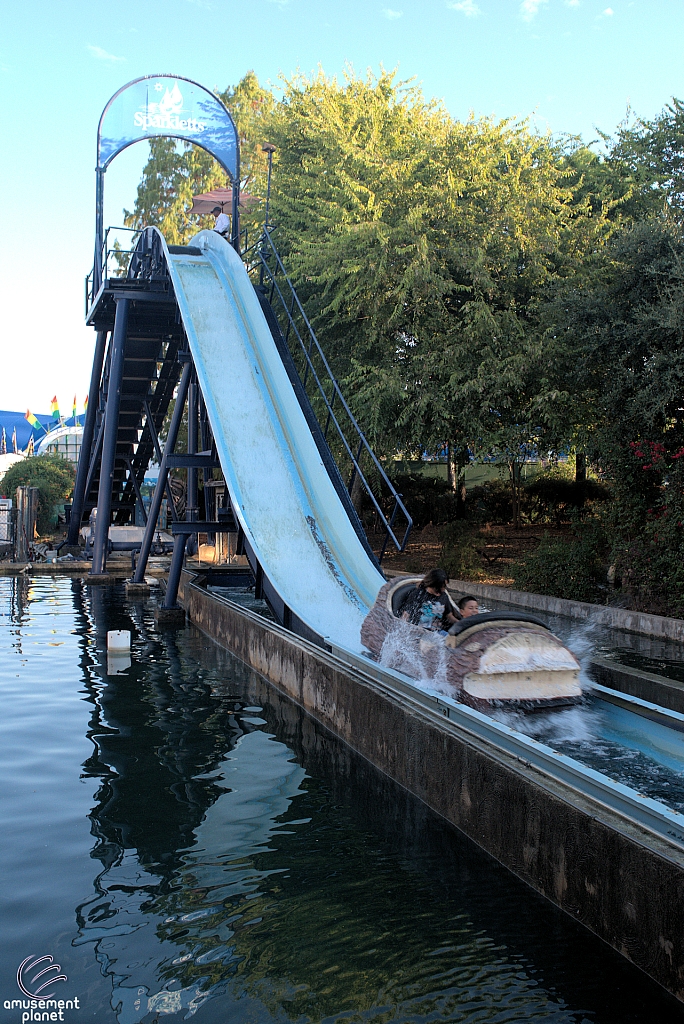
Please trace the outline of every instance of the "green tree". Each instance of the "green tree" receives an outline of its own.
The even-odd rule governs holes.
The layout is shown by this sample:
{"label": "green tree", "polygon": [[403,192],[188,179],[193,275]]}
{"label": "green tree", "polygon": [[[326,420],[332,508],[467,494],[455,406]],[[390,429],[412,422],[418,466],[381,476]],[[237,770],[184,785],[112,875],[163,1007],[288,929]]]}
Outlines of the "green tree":
{"label": "green tree", "polygon": [[613,543],[612,558],[625,585],[642,606],[680,613],[684,610],[684,465],[684,403],[684,242],[679,229],[661,218],[643,222],[616,234],[597,263],[593,278],[560,290],[545,315],[553,314],[557,373],[572,376],[572,390],[582,402],[582,420],[592,424],[591,437],[594,458],[612,482],[613,499],[607,517]]}
{"label": "green tree", "polygon": [[636,220],[646,219],[667,210],[679,221],[684,215],[684,104],[674,97],[655,118],[650,121],[629,116],[619,128],[615,140],[610,140],[610,163],[629,189],[630,196],[626,211]]}
{"label": "green tree", "polygon": [[40,535],[47,534],[54,523],[55,508],[57,504],[70,496],[73,491],[75,480],[75,472],[71,463],[57,454],[44,454],[24,459],[10,467],[0,481],[0,493],[13,498],[18,486],[33,486],[39,489],[37,528]]}
{"label": "green tree", "polygon": [[552,424],[557,434],[560,422],[552,406],[557,397],[545,371],[551,339],[539,340],[533,305],[550,279],[571,272],[582,255],[608,238],[612,195],[598,169],[591,167],[605,194],[597,202],[580,166],[569,167],[566,152],[523,125],[489,120],[454,122],[440,105],[426,102],[419,90],[383,71],[378,77],[335,79],[299,76],[287,83],[284,99],[274,112],[272,136],[279,146],[273,205],[279,242],[309,314],[360,419],[379,451],[448,448],[454,467],[453,480],[472,452],[503,457],[511,470],[514,513],[517,508],[517,468],[525,452]]}

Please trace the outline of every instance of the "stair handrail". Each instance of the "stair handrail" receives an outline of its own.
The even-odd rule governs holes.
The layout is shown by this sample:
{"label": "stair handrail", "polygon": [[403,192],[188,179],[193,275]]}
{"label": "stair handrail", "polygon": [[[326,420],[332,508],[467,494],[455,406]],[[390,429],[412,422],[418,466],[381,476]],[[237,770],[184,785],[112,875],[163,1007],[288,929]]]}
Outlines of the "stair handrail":
{"label": "stair handrail", "polygon": [[[390,539],[398,551],[404,551],[414,522],[402,500],[402,496],[395,488],[367,440],[341,390],[271,237],[271,230],[264,226],[260,240],[242,255],[251,274],[258,272],[260,285],[267,279],[270,285],[271,299],[276,294],[290,327],[294,332],[305,360],[307,369],[302,385],[306,386],[306,378],[310,373],[327,411],[327,421],[323,432],[325,437],[332,422],[353,466],[348,488],[350,495],[357,475],[385,529],[385,536],[379,557],[381,562]],[[362,453],[367,453],[381,481],[389,491],[393,504],[391,515],[387,516],[375,495],[360,465]],[[358,442],[355,454],[332,407],[337,400],[347,417]],[[312,358],[313,350],[322,362],[328,384],[332,386],[331,400],[329,399]],[[301,316],[308,336],[308,345],[303,339],[294,317],[295,308]],[[398,514],[406,520],[406,527],[400,540],[395,531],[395,524]],[[284,282],[289,304],[277,279],[279,275]],[[269,264],[270,257],[275,262],[275,272]],[[289,328],[284,337],[288,343]]]}

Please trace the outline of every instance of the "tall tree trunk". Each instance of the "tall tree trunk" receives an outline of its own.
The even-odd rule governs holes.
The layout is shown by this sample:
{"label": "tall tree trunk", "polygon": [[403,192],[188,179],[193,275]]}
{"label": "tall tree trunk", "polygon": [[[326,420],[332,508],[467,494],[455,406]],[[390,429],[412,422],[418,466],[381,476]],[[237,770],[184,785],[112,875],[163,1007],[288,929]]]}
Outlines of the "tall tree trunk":
{"label": "tall tree trunk", "polygon": [[447,479],[450,489],[454,491],[458,491],[458,467],[456,457],[456,451],[453,443],[449,443],[447,446]]}
{"label": "tall tree trunk", "polygon": [[578,484],[586,482],[586,457],[584,452],[576,451],[576,461],[575,482]]}
{"label": "tall tree trunk", "polygon": [[457,518],[465,518],[466,498],[465,471],[465,467],[459,466],[459,469],[457,483],[457,508],[456,510]]}
{"label": "tall tree trunk", "polygon": [[[456,518],[463,518],[465,514],[466,491],[465,482],[465,466],[469,460],[468,451],[452,442],[447,445],[447,479],[450,489],[456,493],[457,500],[456,507]],[[466,462],[462,462],[465,456]]]}
{"label": "tall tree trunk", "polygon": [[519,473],[517,461],[511,460],[508,464],[512,494],[513,524],[515,529],[518,529],[520,524],[519,501]]}

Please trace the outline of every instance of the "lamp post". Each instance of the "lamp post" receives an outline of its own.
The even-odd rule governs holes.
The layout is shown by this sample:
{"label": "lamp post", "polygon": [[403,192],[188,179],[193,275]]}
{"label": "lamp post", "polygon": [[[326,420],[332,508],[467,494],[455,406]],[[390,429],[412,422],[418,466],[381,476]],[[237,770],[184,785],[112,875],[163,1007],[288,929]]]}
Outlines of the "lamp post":
{"label": "lamp post", "polygon": [[272,164],[273,154],[276,149],[274,144],[266,142],[262,146],[262,151],[266,153],[268,157],[268,167],[267,190],[265,214],[264,227],[261,240],[260,257],[261,261],[259,273],[259,285],[263,288],[264,280],[264,271],[267,247],[269,238],[270,219],[269,219]]}
{"label": "lamp post", "polygon": [[265,222],[264,226],[267,231],[270,225],[269,217],[270,197],[273,154],[277,148],[274,144],[266,142],[262,146],[262,151],[268,154],[268,167],[267,190],[265,217]]}

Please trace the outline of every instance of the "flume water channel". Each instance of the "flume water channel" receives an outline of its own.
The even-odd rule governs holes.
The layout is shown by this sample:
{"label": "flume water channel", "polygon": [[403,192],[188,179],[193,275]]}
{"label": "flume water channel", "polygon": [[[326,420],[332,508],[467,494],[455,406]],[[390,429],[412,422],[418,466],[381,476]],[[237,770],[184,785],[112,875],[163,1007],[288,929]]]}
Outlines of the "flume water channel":
{"label": "flume water channel", "polygon": [[[580,676],[584,697],[579,706],[549,713],[523,714],[502,710],[493,712],[492,717],[622,784],[679,812],[684,814],[684,732],[681,727],[670,729],[601,699],[600,691],[595,690],[589,672],[589,664],[593,656],[607,657],[617,663],[658,672],[675,679],[684,671],[684,653],[682,646],[672,641],[661,641],[605,627],[589,621],[582,623],[563,617],[541,613],[541,617],[574,653],[583,667]],[[512,607],[502,602],[487,603],[493,611]]]}
{"label": "flume water channel", "polygon": [[[54,996],[80,1002],[64,1019],[129,1024],[182,1020],[268,1024],[272,1022],[545,1022],[563,1024],[683,1021],[684,1009],[635,969],[310,720],[300,709],[192,627],[168,633],[155,628],[151,601],[127,601],[121,587],[89,587],[81,579],[0,577],[0,757],[3,842],[0,846],[0,1000],[18,999],[16,969],[27,956],[53,955],[67,977]],[[107,676],[105,631],[118,628],[133,631],[132,665],[124,675]],[[6,1021],[22,1020],[18,1009],[3,1012]]]}

